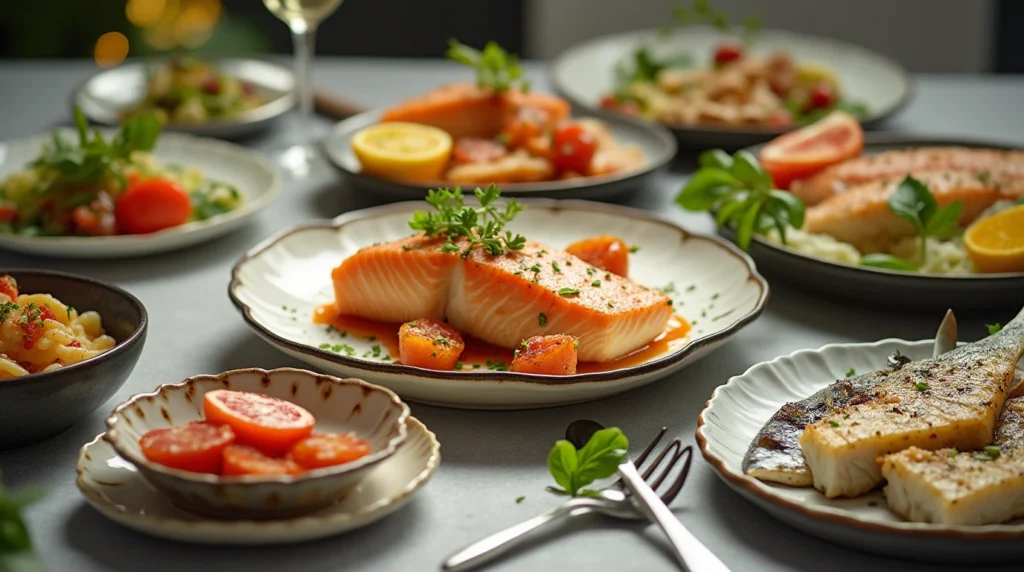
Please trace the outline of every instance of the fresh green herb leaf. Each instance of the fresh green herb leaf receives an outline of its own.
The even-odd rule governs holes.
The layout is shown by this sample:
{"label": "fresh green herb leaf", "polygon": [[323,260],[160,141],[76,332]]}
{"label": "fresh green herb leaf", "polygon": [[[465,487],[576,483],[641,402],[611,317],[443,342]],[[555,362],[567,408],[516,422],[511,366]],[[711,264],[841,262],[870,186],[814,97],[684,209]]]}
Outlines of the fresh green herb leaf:
{"label": "fresh green herb leaf", "polygon": [[909,272],[913,272],[917,271],[917,267],[902,259],[892,255],[881,253],[874,253],[862,257],[860,261],[860,265],[865,266],[894,270]]}
{"label": "fresh green herb leaf", "polygon": [[557,293],[559,296],[568,297],[576,296],[580,294],[580,290],[573,288],[563,287],[558,290]]}
{"label": "fresh green herb leaf", "polygon": [[475,69],[477,76],[477,85],[490,88],[496,93],[504,92],[518,85],[519,89],[524,92],[529,91],[529,84],[523,77],[517,56],[506,51],[495,42],[488,42],[481,51],[463,44],[454,39],[448,39],[449,48],[446,54],[449,59]]}
{"label": "fresh green herb leaf", "polygon": [[524,501],[526,497],[524,496],[520,496],[515,499],[516,504],[520,504]]}
{"label": "fresh green herb leaf", "polygon": [[487,360],[486,365],[489,370],[498,371],[508,371],[507,363],[497,361]]}
{"label": "fresh green herb leaf", "polygon": [[845,377],[848,378],[852,377],[856,375],[856,370],[852,367],[850,367],[845,374]]}
{"label": "fresh green herb leaf", "polygon": [[561,269],[557,263],[556,261],[552,261],[551,264],[552,268],[555,273],[561,273]]}
{"label": "fresh green herb leaf", "polygon": [[636,253],[640,251],[641,247],[638,245],[631,245],[629,248],[629,253]]}
{"label": "fresh green herb leaf", "polygon": [[502,210],[496,203],[501,190],[493,184],[486,189],[476,188],[474,194],[480,204],[479,208],[466,206],[461,188],[449,189],[445,188],[428,191],[426,201],[436,212],[416,211],[409,223],[410,229],[423,231],[426,236],[444,236],[446,240],[441,251],[450,253],[459,250],[459,246],[455,244],[454,239],[464,239],[467,245],[461,255],[467,257],[475,246],[480,246],[489,254],[495,256],[503,254],[510,250],[521,250],[527,241],[524,236],[501,230],[525,207],[514,199],[508,201]]}
{"label": "fresh green herb leaf", "polygon": [[984,453],[977,453],[973,455],[973,459],[978,461],[985,462],[992,461],[993,459],[992,457]]}
{"label": "fresh green herb leaf", "polygon": [[540,313],[539,315],[538,322],[541,327],[542,325],[542,327],[546,325],[548,320],[547,319],[546,315],[544,313]]}
{"label": "fresh green herb leaf", "polygon": [[599,280],[595,280],[591,282],[591,286],[594,287],[600,287],[601,283],[601,281]]}
{"label": "fresh green herb leaf", "polygon": [[987,332],[988,330],[989,335],[993,335],[997,333],[1002,330],[1002,325],[998,322],[994,324],[986,324]]}
{"label": "fresh green herb leaf", "polygon": [[925,382],[916,382],[915,386],[917,390],[922,392],[926,391],[930,389],[929,385]]}
{"label": "fresh green herb leaf", "polygon": [[840,423],[836,421],[832,420],[829,422],[831,427],[835,428],[840,427]]}
{"label": "fresh green herb leaf", "polygon": [[930,236],[946,236],[955,230],[963,209],[963,201],[956,201],[940,209],[935,198],[924,183],[908,174],[890,197],[888,203],[891,212],[911,223],[920,238],[921,261],[927,260],[926,239]]}
{"label": "fresh green herb leaf", "polygon": [[595,481],[615,474],[618,468],[627,458],[628,440],[621,430],[613,427],[597,431],[582,449],[577,451],[572,444],[564,440],[557,441],[548,456],[548,466],[551,473],[564,492],[572,496],[579,496],[583,488]]}
{"label": "fresh green herb leaf", "polygon": [[1001,449],[999,446],[992,445],[984,447],[983,451],[987,455],[992,459],[996,459],[1000,457],[1001,453]]}
{"label": "fresh green herb leaf", "polygon": [[463,368],[463,362],[459,361],[457,361],[454,367],[454,370],[462,370]]}

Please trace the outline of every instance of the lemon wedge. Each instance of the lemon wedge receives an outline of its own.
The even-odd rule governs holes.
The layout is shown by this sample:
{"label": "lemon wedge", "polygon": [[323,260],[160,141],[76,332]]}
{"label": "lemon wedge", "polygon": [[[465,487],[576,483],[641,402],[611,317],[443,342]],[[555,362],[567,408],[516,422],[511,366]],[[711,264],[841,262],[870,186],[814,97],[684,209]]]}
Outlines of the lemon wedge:
{"label": "lemon wedge", "polygon": [[374,176],[407,182],[429,182],[441,180],[450,158],[453,144],[451,136],[442,129],[420,124],[401,122],[384,122],[366,128],[355,134],[351,141],[351,147],[361,163],[363,172]]}
{"label": "lemon wedge", "polygon": [[824,82],[828,83],[838,92],[840,87],[838,79],[832,69],[826,66],[815,63],[803,63],[798,66],[798,82],[805,84],[814,84],[820,82]]}
{"label": "lemon wedge", "polygon": [[982,219],[974,223],[964,234],[964,242],[970,256],[978,270],[983,273],[1024,272],[1024,205],[1019,205]]}

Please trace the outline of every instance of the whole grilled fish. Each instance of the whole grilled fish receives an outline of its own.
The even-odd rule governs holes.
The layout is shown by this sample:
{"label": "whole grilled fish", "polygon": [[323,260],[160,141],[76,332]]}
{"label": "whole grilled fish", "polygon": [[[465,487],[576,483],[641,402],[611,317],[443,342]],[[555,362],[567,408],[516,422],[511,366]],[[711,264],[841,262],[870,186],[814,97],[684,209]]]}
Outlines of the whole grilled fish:
{"label": "whole grilled fish", "polygon": [[816,422],[806,426],[799,442],[815,486],[828,497],[855,497],[869,491],[882,481],[879,457],[913,447],[929,451],[952,447],[962,450],[977,450],[991,443],[996,423],[1015,378],[1016,364],[1024,352],[1024,309],[999,332],[980,341],[964,345],[938,357],[908,363],[897,369],[869,375],[875,383],[866,393],[835,409]]}
{"label": "whole grilled fish", "polygon": [[[811,486],[814,480],[804,460],[799,441],[805,426],[821,420],[832,411],[864,398],[873,387],[889,372],[905,363],[906,358],[891,356],[889,369],[837,381],[833,384],[803,400],[785,404],[759,432],[745,456],[742,467],[745,473],[763,481],[776,482],[793,486]],[[956,347],[957,327],[955,316],[949,311],[938,330],[933,351],[933,358]]]}

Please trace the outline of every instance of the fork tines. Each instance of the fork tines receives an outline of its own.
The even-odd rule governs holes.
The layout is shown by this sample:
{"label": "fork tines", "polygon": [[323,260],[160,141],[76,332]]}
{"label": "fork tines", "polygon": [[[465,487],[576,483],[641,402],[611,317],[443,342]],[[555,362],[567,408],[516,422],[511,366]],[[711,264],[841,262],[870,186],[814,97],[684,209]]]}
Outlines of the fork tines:
{"label": "fork tines", "polygon": [[[642,474],[643,479],[648,482],[652,489],[657,490],[667,479],[681,459],[683,459],[682,467],[667,490],[660,495],[662,501],[667,505],[676,497],[681,490],[688,475],[692,462],[692,446],[683,447],[680,439],[673,439],[660,452]],[[666,433],[668,428],[663,427],[648,446],[637,458],[634,463],[639,468],[643,466],[650,455]],[[668,461],[656,479],[652,481],[652,477],[667,457]]]}

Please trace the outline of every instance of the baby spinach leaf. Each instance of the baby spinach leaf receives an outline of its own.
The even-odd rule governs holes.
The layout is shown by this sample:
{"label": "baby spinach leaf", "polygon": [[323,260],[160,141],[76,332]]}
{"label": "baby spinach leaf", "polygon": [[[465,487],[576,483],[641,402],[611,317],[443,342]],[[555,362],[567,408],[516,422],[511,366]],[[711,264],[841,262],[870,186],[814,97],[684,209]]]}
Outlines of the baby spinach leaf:
{"label": "baby spinach leaf", "polygon": [[910,272],[917,272],[917,267],[902,259],[892,255],[880,253],[864,255],[859,262],[863,266]]}

